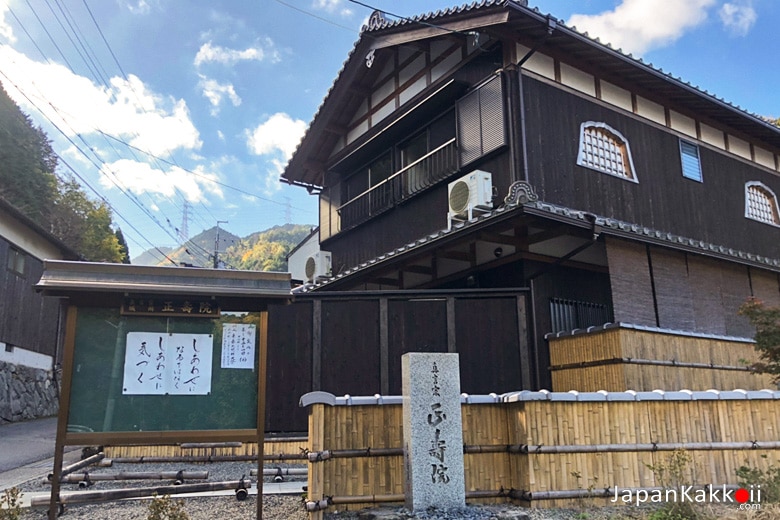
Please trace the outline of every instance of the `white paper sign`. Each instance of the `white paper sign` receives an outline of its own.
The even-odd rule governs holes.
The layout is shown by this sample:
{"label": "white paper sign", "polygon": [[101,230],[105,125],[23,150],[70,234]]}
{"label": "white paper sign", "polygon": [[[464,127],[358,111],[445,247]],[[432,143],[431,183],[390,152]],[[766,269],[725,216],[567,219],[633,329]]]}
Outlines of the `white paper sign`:
{"label": "white paper sign", "polygon": [[213,337],[208,334],[180,334],[137,332],[129,332],[127,336],[124,372],[123,395],[163,395],[168,394],[205,395],[211,392],[211,371],[213,352]]}
{"label": "white paper sign", "polygon": [[252,324],[223,324],[223,330],[221,368],[232,369],[254,369],[256,326]]}

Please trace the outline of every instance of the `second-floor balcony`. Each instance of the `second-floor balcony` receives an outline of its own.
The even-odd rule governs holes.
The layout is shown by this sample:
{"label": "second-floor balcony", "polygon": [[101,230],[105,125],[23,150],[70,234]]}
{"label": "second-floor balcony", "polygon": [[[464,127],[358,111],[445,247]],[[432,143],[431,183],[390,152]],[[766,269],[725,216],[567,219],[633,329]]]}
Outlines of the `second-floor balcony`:
{"label": "second-floor balcony", "polygon": [[341,230],[355,226],[389,209],[420,192],[447,178],[458,170],[458,158],[455,137],[422,157],[394,173],[386,179],[367,189],[338,208],[341,220]]}

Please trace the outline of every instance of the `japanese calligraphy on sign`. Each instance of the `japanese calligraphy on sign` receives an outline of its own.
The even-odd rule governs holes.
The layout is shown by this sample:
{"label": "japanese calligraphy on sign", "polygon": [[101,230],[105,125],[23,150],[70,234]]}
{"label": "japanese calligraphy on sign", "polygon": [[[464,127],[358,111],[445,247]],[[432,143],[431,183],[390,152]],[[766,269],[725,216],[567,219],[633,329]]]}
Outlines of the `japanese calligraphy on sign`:
{"label": "japanese calligraphy on sign", "polygon": [[210,334],[131,332],[127,334],[123,386],[123,395],[205,395],[210,393],[211,389],[213,338]]}
{"label": "japanese calligraphy on sign", "polygon": [[253,324],[223,324],[221,368],[232,369],[254,369],[256,326]]}
{"label": "japanese calligraphy on sign", "polygon": [[150,316],[184,317],[201,318],[210,318],[215,319],[220,317],[221,313],[219,305],[215,302],[211,300],[193,299],[178,299],[159,297],[161,298],[125,298],[121,308],[121,315]]}
{"label": "japanese calligraphy on sign", "polygon": [[463,460],[462,422],[458,355],[449,353],[418,353],[412,352],[402,355],[402,372],[404,419],[404,452],[406,471],[405,500],[407,507],[414,510],[432,507],[461,507],[465,502],[465,492]]}

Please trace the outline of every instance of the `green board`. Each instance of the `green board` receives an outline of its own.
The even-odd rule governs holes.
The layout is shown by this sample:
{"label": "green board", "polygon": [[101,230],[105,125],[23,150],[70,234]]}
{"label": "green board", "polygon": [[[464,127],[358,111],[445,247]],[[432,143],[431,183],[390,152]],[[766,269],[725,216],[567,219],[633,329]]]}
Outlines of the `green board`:
{"label": "green board", "polygon": [[[228,350],[223,351],[223,330],[229,338],[237,327],[229,324],[254,324],[253,315],[225,315],[217,319],[176,317],[123,316],[118,309],[80,308],[78,312],[75,339],[68,432],[140,432],[257,429],[258,334],[252,334],[253,344],[241,352],[252,359],[242,359],[244,369],[225,361]],[[156,341],[140,341],[152,338]]]}

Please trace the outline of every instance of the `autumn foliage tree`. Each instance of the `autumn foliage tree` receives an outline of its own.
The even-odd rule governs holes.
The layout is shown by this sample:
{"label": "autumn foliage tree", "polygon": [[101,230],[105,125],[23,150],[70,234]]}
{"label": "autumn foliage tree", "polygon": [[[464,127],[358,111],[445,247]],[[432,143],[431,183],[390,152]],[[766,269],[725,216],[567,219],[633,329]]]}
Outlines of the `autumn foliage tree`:
{"label": "autumn foliage tree", "polygon": [[762,301],[751,297],[740,307],[739,314],[746,316],[755,329],[755,348],[759,355],[759,361],[753,364],[751,368],[760,373],[772,374],[775,383],[780,383],[780,307],[766,306]]}

